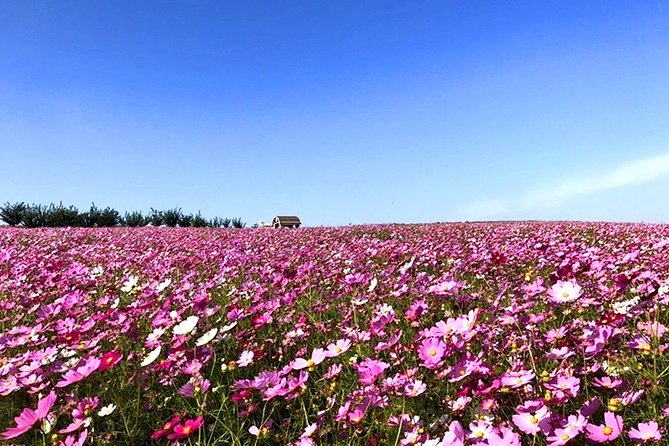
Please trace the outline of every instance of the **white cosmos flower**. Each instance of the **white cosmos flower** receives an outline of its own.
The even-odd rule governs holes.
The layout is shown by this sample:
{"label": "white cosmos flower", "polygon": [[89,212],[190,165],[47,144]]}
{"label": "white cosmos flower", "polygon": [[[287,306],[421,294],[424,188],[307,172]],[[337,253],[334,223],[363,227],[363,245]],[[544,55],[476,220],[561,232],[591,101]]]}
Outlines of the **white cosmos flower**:
{"label": "white cosmos flower", "polygon": [[218,328],[213,328],[202,335],[196,342],[196,346],[203,346],[209,343],[216,336],[218,332]]}
{"label": "white cosmos flower", "polygon": [[169,286],[170,286],[172,282],[171,278],[168,278],[156,286],[155,291],[159,293],[160,293],[164,290]]}
{"label": "white cosmos flower", "polygon": [[376,277],[373,277],[371,281],[369,287],[367,291],[369,293],[373,292],[376,287],[378,283],[378,281]]}
{"label": "white cosmos flower", "polygon": [[98,411],[98,416],[103,417],[109,415],[115,411],[116,407],[113,403],[108,405],[104,406]]}
{"label": "white cosmos flower", "polygon": [[226,325],[223,327],[222,328],[222,332],[227,332],[229,331],[237,325],[237,321],[234,321],[230,324]]}
{"label": "white cosmos flower", "polygon": [[121,287],[121,291],[125,292],[129,292],[138,284],[139,280],[138,276],[130,275],[126,281],[124,283],[122,289]]}
{"label": "white cosmos flower", "polygon": [[95,266],[91,271],[91,275],[93,279],[94,279],[102,275],[104,271],[102,267],[100,266]]}
{"label": "white cosmos flower", "polygon": [[199,316],[190,316],[182,321],[173,328],[173,333],[177,335],[185,335],[191,333],[195,328],[199,320]]}
{"label": "white cosmos flower", "polygon": [[160,354],[161,352],[161,346],[159,345],[146,356],[141,363],[141,367],[145,367],[149,365],[155,361]]}

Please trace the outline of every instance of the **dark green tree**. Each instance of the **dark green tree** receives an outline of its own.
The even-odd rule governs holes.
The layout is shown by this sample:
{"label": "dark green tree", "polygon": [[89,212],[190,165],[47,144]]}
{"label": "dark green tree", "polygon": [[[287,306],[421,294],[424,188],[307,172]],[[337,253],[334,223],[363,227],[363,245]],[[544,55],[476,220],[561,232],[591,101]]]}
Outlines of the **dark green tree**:
{"label": "dark green tree", "polygon": [[144,226],[148,221],[143,215],[141,211],[135,211],[131,213],[126,212],[122,222],[125,226],[134,227]]}
{"label": "dark green tree", "polygon": [[192,223],[192,227],[205,227],[209,226],[209,224],[207,220],[203,217],[199,211],[198,212],[193,218]]}
{"label": "dark green tree", "polygon": [[171,227],[176,227],[182,217],[182,213],[180,208],[173,208],[175,209],[170,209],[162,212],[162,221],[166,226]]}
{"label": "dark green tree", "polygon": [[234,218],[231,220],[231,224],[233,228],[244,228],[246,225],[246,223],[242,222],[241,218]]}
{"label": "dark green tree", "polygon": [[10,226],[16,226],[20,224],[23,218],[23,215],[26,209],[26,206],[23,202],[11,204],[8,201],[4,206],[0,207],[0,219]]}

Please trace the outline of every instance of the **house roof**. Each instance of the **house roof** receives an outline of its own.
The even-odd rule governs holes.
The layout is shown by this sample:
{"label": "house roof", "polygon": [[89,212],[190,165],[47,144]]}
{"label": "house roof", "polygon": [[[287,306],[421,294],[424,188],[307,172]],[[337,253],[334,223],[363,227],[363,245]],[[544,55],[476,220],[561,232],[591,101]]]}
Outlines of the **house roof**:
{"label": "house roof", "polygon": [[276,216],[273,218],[273,222],[288,223],[294,224],[295,223],[301,223],[299,217],[295,216]]}

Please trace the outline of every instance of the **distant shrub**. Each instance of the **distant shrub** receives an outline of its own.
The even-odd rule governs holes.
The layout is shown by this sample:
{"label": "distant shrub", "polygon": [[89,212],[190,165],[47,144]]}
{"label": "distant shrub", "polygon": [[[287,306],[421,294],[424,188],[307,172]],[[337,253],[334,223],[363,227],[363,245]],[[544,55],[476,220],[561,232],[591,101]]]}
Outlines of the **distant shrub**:
{"label": "distant shrub", "polygon": [[181,215],[178,224],[181,227],[191,227],[192,225],[193,218],[192,214],[183,214],[185,215]]}
{"label": "distant shrub", "polygon": [[198,212],[193,218],[191,224],[192,227],[205,227],[209,226],[209,224],[207,220],[203,217],[199,211]]}
{"label": "distant shrub", "polygon": [[206,227],[243,228],[247,225],[239,218],[227,218],[215,217],[209,220],[204,217],[199,210],[196,215],[183,213],[180,207],[161,211],[150,207],[150,213],[146,216],[140,211],[126,212],[123,217],[117,210],[110,207],[100,209],[93,202],[88,211],[81,213],[73,206],[65,206],[61,203],[47,206],[35,204],[26,205],[22,202],[13,203],[6,202],[0,209],[0,220],[11,226],[21,225],[28,228],[45,227],[113,227],[119,225],[133,227],[144,226],[148,224],[155,226]]}
{"label": "distant shrub", "polygon": [[27,206],[22,214],[21,225],[28,228],[32,228],[43,227],[47,225],[46,217],[47,209],[45,206],[32,204]]}
{"label": "distant shrub", "polygon": [[244,228],[246,225],[246,223],[242,222],[241,218],[235,218],[231,220],[231,224],[233,228]]}
{"label": "distant shrub", "polygon": [[163,216],[163,212],[151,208],[151,212],[147,218],[148,222],[149,223],[154,226],[160,226],[164,223]]}
{"label": "distant shrub", "polygon": [[135,211],[131,213],[126,212],[123,221],[123,225],[131,227],[137,227],[146,225],[148,221],[143,215],[141,211]]}
{"label": "distant shrub", "polygon": [[182,213],[180,208],[173,208],[175,209],[170,209],[162,212],[162,223],[169,227],[176,227],[182,217]]}
{"label": "distant shrub", "polygon": [[76,207],[72,206],[66,207],[60,202],[58,205],[52,204],[46,209],[44,219],[45,217],[45,226],[52,227],[75,227],[83,225],[83,218]]}
{"label": "distant shrub", "polygon": [[23,215],[26,209],[26,206],[23,202],[11,204],[8,201],[4,206],[0,207],[0,219],[10,226],[16,226],[20,224],[23,218]]}

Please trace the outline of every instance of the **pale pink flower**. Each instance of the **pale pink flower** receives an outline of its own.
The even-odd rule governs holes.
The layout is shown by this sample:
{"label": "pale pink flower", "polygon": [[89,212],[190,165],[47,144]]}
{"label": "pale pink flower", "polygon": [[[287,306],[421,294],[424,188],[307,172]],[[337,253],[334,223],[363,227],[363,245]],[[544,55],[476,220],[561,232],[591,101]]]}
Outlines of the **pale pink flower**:
{"label": "pale pink flower", "polygon": [[628,436],[636,442],[644,443],[655,442],[659,441],[663,437],[659,429],[658,423],[654,421],[650,421],[646,423],[639,423],[636,428],[629,429]]}
{"label": "pale pink flower", "polygon": [[303,358],[298,358],[293,361],[292,368],[295,370],[300,370],[306,368],[310,369],[319,364],[326,358],[326,352],[321,348],[317,348],[312,351],[311,358],[307,360]]}
{"label": "pale pink flower", "polygon": [[348,339],[340,339],[333,343],[329,344],[325,353],[326,357],[336,357],[349,350],[351,346],[351,341]]}
{"label": "pale pink flower", "polygon": [[240,355],[240,357],[236,362],[239,367],[246,367],[253,363],[254,356],[254,352],[252,351],[243,351]]}
{"label": "pale pink flower", "polygon": [[515,407],[517,413],[512,416],[513,423],[523,432],[529,435],[535,435],[539,432],[543,431],[545,433],[550,432],[550,413],[547,407],[540,401],[529,401],[520,406]]}
{"label": "pale pink flower", "polygon": [[550,301],[558,303],[564,303],[573,301],[579,298],[582,293],[582,288],[577,283],[570,281],[563,281],[559,280],[556,284],[551,287],[547,292]]}

